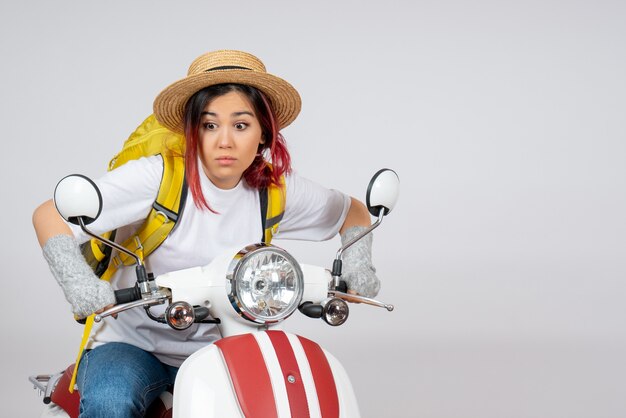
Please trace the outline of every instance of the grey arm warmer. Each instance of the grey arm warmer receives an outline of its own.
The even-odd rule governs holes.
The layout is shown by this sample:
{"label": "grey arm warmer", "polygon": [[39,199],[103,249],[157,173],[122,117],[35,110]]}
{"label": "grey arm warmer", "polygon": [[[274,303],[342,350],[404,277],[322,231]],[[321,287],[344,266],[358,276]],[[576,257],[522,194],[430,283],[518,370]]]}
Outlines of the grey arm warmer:
{"label": "grey arm warmer", "polygon": [[[380,288],[380,282],[375,273],[376,271],[371,261],[371,252],[373,237],[371,232],[343,252],[343,267],[342,278],[347,284],[348,289],[356,292],[361,295],[368,297],[376,297]],[[341,235],[342,245],[365,230],[365,227],[356,226],[348,229]]]}
{"label": "grey arm warmer", "polygon": [[73,313],[80,317],[86,317],[98,310],[115,303],[114,291],[109,283],[98,278],[86,262],[75,239],[68,235],[58,235],[49,239],[43,247],[43,255],[48,263],[53,275],[61,287],[67,300],[71,304]]}

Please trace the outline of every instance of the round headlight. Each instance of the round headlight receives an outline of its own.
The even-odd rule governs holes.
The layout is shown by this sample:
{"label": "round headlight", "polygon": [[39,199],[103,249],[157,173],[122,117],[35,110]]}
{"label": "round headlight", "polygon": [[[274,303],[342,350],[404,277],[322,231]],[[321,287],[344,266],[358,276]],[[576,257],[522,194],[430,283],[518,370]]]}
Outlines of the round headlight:
{"label": "round headlight", "polygon": [[262,324],[277,322],[286,319],[296,310],[302,298],[304,284],[303,275],[298,263],[289,253],[277,247],[265,244],[255,244],[246,247],[237,254],[231,263],[227,277],[229,284],[229,300],[239,315],[251,321]]}

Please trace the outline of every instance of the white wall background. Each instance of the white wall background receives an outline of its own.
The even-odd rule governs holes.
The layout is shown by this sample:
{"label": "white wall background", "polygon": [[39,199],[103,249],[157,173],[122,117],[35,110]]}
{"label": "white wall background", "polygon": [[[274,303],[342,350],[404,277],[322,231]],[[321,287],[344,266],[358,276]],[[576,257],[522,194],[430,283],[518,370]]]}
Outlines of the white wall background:
{"label": "white wall background", "polygon": [[[626,359],[626,167],[626,3],[619,1],[369,1],[138,1],[42,0],[0,3],[0,118],[2,130],[2,305],[1,384],[2,417],[33,417],[41,409],[26,376],[61,369],[73,359],[81,332],[41,256],[29,218],[36,205],[50,197],[57,180],[72,171],[98,177],[123,140],[151,110],[152,100],[163,87],[184,75],[191,60],[205,51],[224,48],[246,49],[264,59],[269,70],[287,79],[299,89],[305,103],[299,120],[285,131],[299,173],[363,199],[368,178],[380,167],[393,167],[402,179],[402,195],[397,208],[375,235],[375,264],[384,283],[380,298],[398,306],[394,313],[355,305],[349,324],[336,330],[300,316],[292,321],[292,329],[317,340],[340,359],[352,375],[364,417],[500,418],[505,417],[625,417]],[[338,241],[320,244],[284,243],[305,262],[329,266]]]}

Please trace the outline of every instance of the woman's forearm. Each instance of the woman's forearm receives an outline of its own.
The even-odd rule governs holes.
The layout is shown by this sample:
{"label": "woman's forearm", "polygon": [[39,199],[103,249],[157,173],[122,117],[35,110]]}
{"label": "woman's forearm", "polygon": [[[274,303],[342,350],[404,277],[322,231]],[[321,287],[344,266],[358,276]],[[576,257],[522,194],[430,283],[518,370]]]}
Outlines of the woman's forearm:
{"label": "woman's forearm", "polygon": [[351,205],[345,220],[339,232],[342,234],[351,227],[358,226],[362,226],[367,227],[371,225],[370,215],[366,206],[362,202],[355,198],[351,197]]}
{"label": "woman's forearm", "polygon": [[58,213],[52,200],[48,200],[38,207],[33,214],[33,223],[40,246],[44,246],[48,239],[54,236],[62,234],[73,236],[71,229],[67,225]]}

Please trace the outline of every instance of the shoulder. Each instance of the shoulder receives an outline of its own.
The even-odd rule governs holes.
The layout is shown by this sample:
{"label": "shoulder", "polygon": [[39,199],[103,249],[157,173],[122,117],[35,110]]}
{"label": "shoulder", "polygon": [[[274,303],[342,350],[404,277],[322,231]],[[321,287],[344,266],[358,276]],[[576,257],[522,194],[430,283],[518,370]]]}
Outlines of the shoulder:
{"label": "shoulder", "polygon": [[144,157],[138,159],[129,161],[123,165],[107,173],[102,179],[106,180],[135,182],[148,183],[152,183],[157,179],[160,181],[163,171],[164,162],[160,155]]}
{"label": "shoulder", "polygon": [[159,155],[155,155],[153,156],[143,157],[133,160],[129,161],[123,165],[111,171],[111,173],[117,173],[119,174],[138,171],[142,172],[151,173],[149,172],[161,173],[163,169],[163,158]]}
{"label": "shoulder", "polygon": [[314,241],[328,239],[336,234],[344,220],[350,205],[350,200],[348,196],[336,190],[330,189],[296,173],[285,176],[286,192],[285,212],[277,238],[314,240]]}
{"label": "shoulder", "polygon": [[345,200],[349,198],[344,194],[336,190],[328,188],[318,183],[300,175],[296,171],[285,176],[286,198],[286,208],[301,210],[311,205],[316,206],[334,205],[337,204],[343,207]]}
{"label": "shoulder", "polygon": [[294,171],[290,173],[285,175],[284,178],[285,189],[286,189],[288,196],[292,194],[297,195],[306,195],[309,193],[325,193],[329,191],[329,189],[301,175]]}
{"label": "shoulder", "polygon": [[163,170],[163,159],[159,156],[151,156],[132,160],[117,168],[107,173],[95,182],[101,190],[109,195],[109,199],[116,200],[127,194],[128,199],[154,199],[160,186]]}

